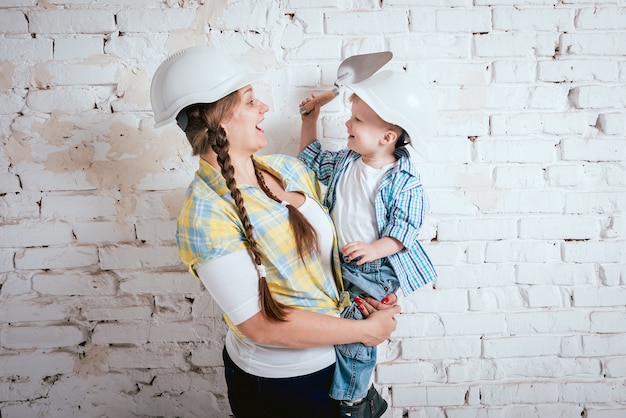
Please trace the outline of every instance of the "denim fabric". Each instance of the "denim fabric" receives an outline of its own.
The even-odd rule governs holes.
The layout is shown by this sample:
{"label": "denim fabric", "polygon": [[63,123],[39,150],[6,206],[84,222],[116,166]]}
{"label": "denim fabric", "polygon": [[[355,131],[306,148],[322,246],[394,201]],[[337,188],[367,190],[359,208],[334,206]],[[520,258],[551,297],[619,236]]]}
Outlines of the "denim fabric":
{"label": "denim fabric", "polygon": [[228,389],[228,396],[231,409],[235,418],[291,418],[295,417],[312,418],[339,418],[339,413],[338,403],[327,396],[335,365],[330,366],[312,374],[290,378],[262,378],[247,373],[234,364],[224,348],[223,355],[226,381]]}
{"label": "denim fabric", "polygon": [[[370,379],[376,364],[376,347],[369,347],[359,343],[336,345],[336,366],[331,389],[329,394],[332,399],[352,401],[364,398],[368,391],[370,384]],[[398,290],[399,283],[390,266],[379,259],[359,266],[354,261],[342,264],[342,273],[346,288],[350,293],[352,300],[356,296],[361,297],[368,295],[380,300],[387,295]],[[364,318],[354,301],[350,306],[343,311],[341,316],[345,318],[359,320]]]}
{"label": "denim fabric", "polygon": [[360,266],[356,264],[356,260],[349,262],[342,262],[342,273],[345,289],[350,292],[351,298],[367,295],[372,297],[377,300],[380,300],[389,294],[394,293],[399,289],[399,281],[392,268],[385,259],[378,259],[371,262],[367,262]]}

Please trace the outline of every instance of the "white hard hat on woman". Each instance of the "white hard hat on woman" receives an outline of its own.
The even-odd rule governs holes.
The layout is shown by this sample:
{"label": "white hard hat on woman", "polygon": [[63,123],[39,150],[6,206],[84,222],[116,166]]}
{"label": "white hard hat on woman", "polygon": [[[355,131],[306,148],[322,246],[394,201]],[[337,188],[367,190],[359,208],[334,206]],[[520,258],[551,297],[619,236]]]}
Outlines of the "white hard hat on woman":
{"label": "white hard hat on woman", "polygon": [[207,46],[197,46],[181,50],[169,56],[157,69],[154,75],[151,86],[151,100],[155,121],[155,127],[160,127],[177,119],[178,124],[184,131],[186,123],[186,116],[183,110],[188,106],[200,103],[212,103],[260,78],[260,74],[251,72],[243,65],[216,48]]}

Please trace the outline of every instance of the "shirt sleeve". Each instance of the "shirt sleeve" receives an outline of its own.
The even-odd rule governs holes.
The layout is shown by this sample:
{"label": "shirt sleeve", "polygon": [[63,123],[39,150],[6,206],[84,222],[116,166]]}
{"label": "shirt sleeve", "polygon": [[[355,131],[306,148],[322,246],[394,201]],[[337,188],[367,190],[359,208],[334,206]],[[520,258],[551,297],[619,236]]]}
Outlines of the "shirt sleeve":
{"label": "shirt sleeve", "polygon": [[200,265],[196,270],[198,276],[215,301],[236,326],[250,318],[260,311],[260,304],[258,288],[258,274],[255,266],[248,252],[244,250],[228,254]]}
{"label": "shirt sleeve", "polygon": [[332,176],[336,168],[336,163],[339,153],[334,151],[327,150],[323,150],[320,141],[314,141],[298,154],[298,159],[301,161],[310,169],[315,173],[318,179],[323,185],[328,186],[332,178]]}
{"label": "shirt sleeve", "polygon": [[418,237],[428,206],[425,194],[421,185],[414,187],[410,187],[397,194],[389,207],[387,215],[387,222],[380,236],[386,236],[394,238],[401,242],[406,249],[413,246]]}
{"label": "shirt sleeve", "polygon": [[214,193],[207,196],[205,190],[198,190],[186,198],[177,223],[176,239],[180,257],[184,264],[188,267],[191,274],[197,276],[197,267],[211,261],[232,253],[245,250],[246,244],[242,225],[235,208],[226,202]]}

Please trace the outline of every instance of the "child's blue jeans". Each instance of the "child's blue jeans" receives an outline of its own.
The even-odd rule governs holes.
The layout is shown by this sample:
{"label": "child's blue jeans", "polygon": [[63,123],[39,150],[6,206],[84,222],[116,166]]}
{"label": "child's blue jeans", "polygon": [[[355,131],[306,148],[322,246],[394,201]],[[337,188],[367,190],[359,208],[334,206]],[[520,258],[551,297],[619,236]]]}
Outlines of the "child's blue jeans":
{"label": "child's blue jeans", "polygon": [[[370,379],[376,364],[376,347],[369,347],[359,343],[336,345],[336,366],[329,396],[334,399],[352,401],[361,399],[365,397],[369,388]],[[358,266],[355,261],[347,263],[342,263],[342,273],[345,286],[353,301],[355,297],[370,296],[378,300],[395,291],[399,288],[399,283],[390,265],[380,259]],[[343,311],[341,317],[359,320],[364,317],[354,302]]]}

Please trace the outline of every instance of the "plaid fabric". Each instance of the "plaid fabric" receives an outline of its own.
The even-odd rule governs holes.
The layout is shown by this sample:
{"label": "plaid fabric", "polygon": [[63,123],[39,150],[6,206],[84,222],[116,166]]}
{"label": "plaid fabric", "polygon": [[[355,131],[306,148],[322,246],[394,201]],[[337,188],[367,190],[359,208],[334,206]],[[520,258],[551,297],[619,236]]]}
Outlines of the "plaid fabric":
{"label": "plaid fabric", "polygon": [[[305,264],[300,261],[289,222],[287,208],[267,197],[263,191],[253,186],[239,185],[244,201],[266,269],[268,285],[276,300],[290,306],[327,314],[337,314],[340,310],[337,288],[343,289],[340,280],[336,284],[333,277],[327,277],[320,259],[317,255],[305,258]],[[196,278],[195,267],[228,254],[249,248],[234,201],[221,174],[202,159],[194,179],[188,189],[178,221],[176,238],[180,256],[191,272]],[[281,155],[254,156],[259,166],[281,179],[286,190],[302,192],[319,204],[321,199],[320,189],[313,173],[295,158]],[[340,278],[338,251],[334,251],[334,276]],[[233,291],[236,291],[237,266],[233,266]]]}
{"label": "plaid fabric", "polygon": [[[387,258],[397,276],[404,294],[407,295],[418,288],[433,281],[436,277],[434,266],[418,240],[418,235],[428,208],[428,201],[416,169],[407,150],[402,148],[395,150],[399,162],[382,177],[375,201],[375,210],[378,233],[380,237],[387,236],[397,239],[404,245],[405,249],[388,257]],[[349,164],[361,156],[357,153],[348,149],[337,151],[322,150],[320,142],[315,141],[299,154],[298,158],[316,173],[321,183],[328,187],[323,203],[332,211],[336,198],[336,187],[339,179]]]}

